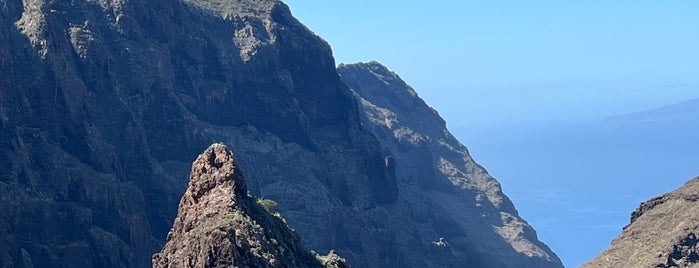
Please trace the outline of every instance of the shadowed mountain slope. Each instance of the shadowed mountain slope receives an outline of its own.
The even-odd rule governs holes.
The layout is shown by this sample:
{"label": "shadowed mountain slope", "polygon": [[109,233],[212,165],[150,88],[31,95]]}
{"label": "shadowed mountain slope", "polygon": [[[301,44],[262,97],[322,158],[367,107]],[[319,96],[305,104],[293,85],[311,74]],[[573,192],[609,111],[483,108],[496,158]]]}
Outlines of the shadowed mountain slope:
{"label": "shadowed mountain slope", "polygon": [[[443,265],[456,265],[460,267],[562,267],[560,260],[546,245],[539,241],[533,228],[520,218],[513,204],[501,191],[500,184],[475,162],[466,149],[447,129],[445,121],[417,95],[415,91],[395,74],[377,62],[341,65],[338,69],[342,79],[354,92],[364,112],[362,122],[378,139],[392,157],[386,161],[394,166],[400,192],[398,204],[403,213],[415,224],[417,231],[426,247],[442,254]],[[448,242],[448,249],[439,249],[444,243],[431,243],[439,240]]]}
{"label": "shadowed mountain slope", "polygon": [[0,9],[0,215],[0,263],[14,267],[150,267],[150,256],[160,248],[177,211],[177,204],[186,187],[190,163],[204,147],[218,140],[233,145],[242,156],[237,161],[246,167],[252,193],[279,201],[279,208],[311,247],[323,253],[332,248],[355,248],[366,262],[392,263],[401,257],[396,254],[370,254],[379,248],[394,249],[383,240],[369,239],[350,245],[344,238],[351,226],[364,226],[367,234],[391,233],[388,223],[380,224],[391,213],[380,205],[396,202],[395,180],[384,166],[384,158],[377,140],[359,126],[359,112],[348,88],[339,80],[329,46],[292,17],[287,6],[278,1],[38,1],[1,0]]}
{"label": "shadowed mountain slope", "polygon": [[[280,211],[301,236],[308,247],[322,253],[334,248],[355,267],[444,267],[456,260],[483,260],[478,252],[497,251],[514,258],[482,263],[494,267],[504,260],[525,263],[557,263],[555,258],[529,239],[534,231],[519,221],[494,180],[483,177],[480,167],[464,170],[443,164],[460,179],[456,183],[466,188],[480,184],[483,194],[445,195],[429,192],[431,202],[438,202],[443,210],[430,211],[424,206],[406,210],[408,196],[421,196],[400,185],[413,179],[397,179],[397,163],[390,158],[389,144],[382,144],[362,123],[362,114],[352,93],[339,78],[329,45],[296,20],[280,1],[217,0],[94,1],[0,0],[0,238],[0,265],[12,267],[150,267],[152,254],[160,250],[178,210],[177,204],[185,190],[192,159],[213,142],[223,142],[236,148],[237,162],[245,168],[251,194],[278,201]],[[501,218],[504,225],[491,227],[508,240],[486,242],[464,239],[428,242],[462,232],[453,221],[473,221],[461,213],[455,218],[446,217],[454,210],[467,210],[471,218]],[[452,256],[446,245],[457,244],[457,256]],[[489,215],[472,207],[479,204],[488,207]],[[426,229],[424,218],[440,219],[429,223]],[[525,252],[534,252],[530,262]],[[535,244],[530,251],[520,249]]]}

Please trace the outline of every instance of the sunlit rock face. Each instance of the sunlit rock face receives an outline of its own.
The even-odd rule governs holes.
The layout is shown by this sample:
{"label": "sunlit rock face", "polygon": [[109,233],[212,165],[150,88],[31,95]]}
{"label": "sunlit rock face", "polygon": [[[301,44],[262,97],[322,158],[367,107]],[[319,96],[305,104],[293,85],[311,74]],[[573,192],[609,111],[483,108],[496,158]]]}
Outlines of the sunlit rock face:
{"label": "sunlit rock face", "polygon": [[699,177],[689,181],[682,187],[672,192],[655,197],[641,204],[631,215],[630,224],[625,227],[620,235],[612,241],[610,247],[595,258],[582,266],[588,268],[605,267],[699,267]]}
{"label": "sunlit rock face", "polygon": [[318,267],[348,267],[344,260],[337,255],[317,258],[301,245],[300,238],[284,221],[280,214],[270,214],[274,208],[265,208],[248,193],[245,179],[240,168],[236,164],[232,152],[222,144],[213,144],[198,157],[193,164],[188,187],[180,202],[178,213],[163,249],[153,256],[153,268],[182,267],[270,267]]}

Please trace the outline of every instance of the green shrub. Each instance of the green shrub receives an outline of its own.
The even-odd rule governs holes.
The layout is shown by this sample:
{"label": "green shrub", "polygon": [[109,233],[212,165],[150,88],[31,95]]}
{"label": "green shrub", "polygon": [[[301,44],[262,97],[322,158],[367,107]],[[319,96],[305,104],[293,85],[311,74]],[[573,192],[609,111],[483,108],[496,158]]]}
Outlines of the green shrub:
{"label": "green shrub", "polygon": [[263,209],[269,213],[274,213],[276,210],[278,203],[270,199],[261,198],[257,199],[257,204],[260,205]]}

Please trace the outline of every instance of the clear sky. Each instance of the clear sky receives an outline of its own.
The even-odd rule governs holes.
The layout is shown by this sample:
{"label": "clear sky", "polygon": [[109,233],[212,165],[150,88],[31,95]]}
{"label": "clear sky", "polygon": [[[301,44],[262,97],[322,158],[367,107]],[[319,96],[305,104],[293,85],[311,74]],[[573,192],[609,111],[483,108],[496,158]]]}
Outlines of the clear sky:
{"label": "clear sky", "polygon": [[327,1],[285,0],[299,19],[331,44],[338,63],[377,60],[398,73],[419,91],[422,97],[441,112],[450,124],[457,126],[472,123],[583,118],[638,111],[699,96],[699,1],[689,0],[592,0],[566,1],[554,0],[508,1],[500,0],[478,1],[437,1],[433,2],[384,0]]}

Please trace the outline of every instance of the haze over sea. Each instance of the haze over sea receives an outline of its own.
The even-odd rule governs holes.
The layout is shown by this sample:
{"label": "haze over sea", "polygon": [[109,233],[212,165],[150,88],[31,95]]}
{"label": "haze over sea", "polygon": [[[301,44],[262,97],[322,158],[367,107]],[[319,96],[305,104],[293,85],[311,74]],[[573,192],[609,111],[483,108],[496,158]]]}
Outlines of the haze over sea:
{"label": "haze over sea", "polygon": [[605,249],[629,222],[630,214],[640,203],[660,194],[676,189],[689,179],[699,174],[699,126],[688,124],[651,122],[647,123],[616,123],[597,121],[560,122],[507,124],[457,128],[453,130],[462,142],[466,143],[475,159],[502,183],[504,191],[515,203],[521,215],[535,227],[541,240],[548,244],[562,259],[567,267],[577,267]]}

